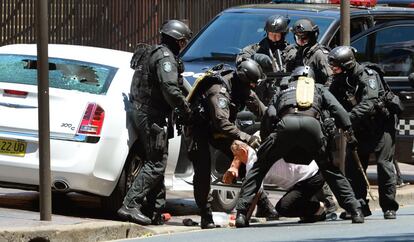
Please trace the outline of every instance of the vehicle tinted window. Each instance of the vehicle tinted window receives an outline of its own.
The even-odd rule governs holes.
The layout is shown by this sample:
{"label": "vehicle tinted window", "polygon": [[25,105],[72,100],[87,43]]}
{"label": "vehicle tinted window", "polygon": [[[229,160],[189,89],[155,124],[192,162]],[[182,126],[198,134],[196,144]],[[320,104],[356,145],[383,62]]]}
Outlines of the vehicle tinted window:
{"label": "vehicle tinted window", "polygon": [[[49,86],[52,88],[56,88],[69,90],[73,90],[95,94],[105,94],[114,75],[117,69],[115,68],[96,64],[56,58],[49,58]],[[0,55],[0,82],[26,84],[33,85],[37,85],[37,58],[33,56],[13,55]]]}
{"label": "vehicle tinted window", "polygon": [[393,26],[387,28],[381,29],[368,35],[363,37],[352,44],[358,50],[357,59],[360,61],[369,61],[379,63],[385,70],[387,76],[406,76],[414,71],[414,26]]}
{"label": "vehicle tinted window", "polygon": [[[239,51],[244,47],[250,44],[259,42],[265,35],[264,26],[266,19],[271,14],[258,14],[236,13],[225,13],[217,18],[214,22],[209,25],[188,48],[183,55],[183,60],[188,61],[205,58],[232,60]],[[312,17],[312,20],[320,27],[320,37],[334,20],[335,19],[318,17]],[[308,16],[289,15],[291,25],[298,19],[307,17]],[[290,32],[287,37],[288,42],[293,43],[293,37]]]}

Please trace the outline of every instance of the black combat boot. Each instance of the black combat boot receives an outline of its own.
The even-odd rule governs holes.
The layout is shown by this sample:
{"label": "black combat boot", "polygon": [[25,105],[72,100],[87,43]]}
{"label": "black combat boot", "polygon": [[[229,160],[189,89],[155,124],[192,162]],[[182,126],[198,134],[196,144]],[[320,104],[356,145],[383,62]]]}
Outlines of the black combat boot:
{"label": "black combat boot", "polygon": [[362,210],[359,208],[355,210],[356,211],[351,212],[351,217],[352,223],[364,223],[364,216]]}
{"label": "black combat boot", "polygon": [[141,210],[140,206],[131,207],[124,205],[117,211],[117,212],[121,219],[128,221],[129,221],[142,225],[147,225],[151,224],[151,219],[144,215],[141,211]]}
{"label": "black combat boot", "polygon": [[394,210],[388,210],[384,212],[384,219],[396,219],[396,211]]}
{"label": "black combat boot", "polygon": [[163,225],[165,222],[164,218],[162,214],[157,212],[154,212],[151,219],[151,224],[154,225]]}
{"label": "black combat boot", "polygon": [[258,217],[263,217],[268,219],[266,220],[277,220],[279,219],[279,215],[275,208],[266,195],[262,195],[262,197],[258,200],[257,205],[256,213],[255,216]]}
{"label": "black combat boot", "polygon": [[238,228],[249,227],[249,222],[247,218],[247,212],[245,211],[239,211],[238,209],[235,221],[235,225],[237,229]]}
{"label": "black combat boot", "polygon": [[209,229],[216,228],[216,226],[214,222],[211,209],[207,209],[206,211],[202,211],[201,214],[201,218],[200,227],[203,229]]}

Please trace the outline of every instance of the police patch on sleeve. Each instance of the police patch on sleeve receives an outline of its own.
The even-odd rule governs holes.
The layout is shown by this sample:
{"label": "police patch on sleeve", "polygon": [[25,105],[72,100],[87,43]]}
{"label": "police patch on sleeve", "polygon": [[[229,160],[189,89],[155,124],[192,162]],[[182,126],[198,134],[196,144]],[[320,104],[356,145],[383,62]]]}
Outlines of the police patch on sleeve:
{"label": "police patch on sleeve", "polygon": [[224,109],[228,107],[227,99],[225,98],[219,98],[218,101],[218,106],[219,108]]}
{"label": "police patch on sleeve", "polygon": [[368,84],[370,88],[375,90],[377,87],[377,83],[375,79],[369,79],[368,82]]}
{"label": "police patch on sleeve", "polygon": [[164,62],[163,65],[163,70],[168,73],[169,71],[170,73],[172,69],[172,65],[171,62],[167,61],[169,62]]}

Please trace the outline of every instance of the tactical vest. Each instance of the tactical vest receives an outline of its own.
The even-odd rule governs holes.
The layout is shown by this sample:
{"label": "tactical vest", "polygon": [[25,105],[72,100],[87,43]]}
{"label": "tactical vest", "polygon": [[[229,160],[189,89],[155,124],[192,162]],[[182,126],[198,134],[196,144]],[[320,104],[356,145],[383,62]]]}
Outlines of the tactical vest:
{"label": "tactical vest", "polygon": [[[289,83],[287,87],[279,92],[276,99],[273,99],[276,101],[274,105],[276,108],[279,118],[281,118],[288,110],[293,109],[298,110],[296,111],[301,112],[313,109],[315,112],[320,113],[320,109],[322,105],[322,98],[318,91],[317,86],[316,88],[315,84],[313,89],[308,89],[313,91],[313,95],[309,94],[309,93],[304,95],[306,100],[307,100],[306,105],[301,104],[300,101],[302,98],[296,96],[302,91],[298,90],[298,80],[293,82]],[[312,97],[313,100],[311,104],[310,101],[307,97]]]}

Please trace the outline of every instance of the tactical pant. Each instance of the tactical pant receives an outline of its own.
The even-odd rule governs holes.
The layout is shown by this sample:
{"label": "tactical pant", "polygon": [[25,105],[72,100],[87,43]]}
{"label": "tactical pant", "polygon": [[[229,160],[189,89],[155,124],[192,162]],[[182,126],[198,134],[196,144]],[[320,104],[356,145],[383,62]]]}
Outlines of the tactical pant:
{"label": "tactical pant", "polygon": [[150,215],[154,212],[162,212],[165,206],[166,200],[166,194],[164,182],[164,173],[166,168],[168,153],[168,139],[166,131],[156,130],[153,125],[154,123],[161,127],[166,127],[165,116],[159,115],[151,115],[141,110],[134,110],[132,114],[138,138],[137,153],[143,162],[143,166],[140,170],[131,187],[128,191],[124,199],[123,204],[130,207],[142,206],[145,198],[147,202],[147,211]]}
{"label": "tactical pant", "polygon": [[305,180],[301,181],[296,184],[290,189],[287,192],[278,202],[276,205],[276,209],[280,216],[287,217],[309,217],[313,215],[318,211],[320,207],[320,203],[316,195],[322,188],[325,182],[322,175],[319,171],[315,175]]}
{"label": "tactical pant", "polygon": [[293,162],[303,164],[309,164],[312,159],[315,159],[324,177],[337,199],[340,206],[346,210],[352,212],[361,207],[360,202],[356,200],[355,196],[348,181],[338,168],[333,163],[328,161],[328,151],[326,151],[326,142],[322,132],[320,122],[313,117],[297,115],[285,115],[277,125],[276,132],[272,133],[261,145],[258,152],[258,160],[253,166],[247,175],[242,185],[240,197],[237,206],[237,210],[242,211],[247,211],[266,174],[274,163],[281,158],[284,158],[286,162]]}
{"label": "tactical pant", "polygon": [[[359,145],[358,146],[358,155],[361,161],[362,166],[365,173],[368,166],[370,153],[375,153],[377,166],[379,197],[379,204],[384,212],[388,210],[398,210],[399,206],[398,202],[395,200],[396,192],[396,176],[393,162],[395,143],[395,130],[391,129],[379,133],[379,135],[372,136],[360,135],[356,134]],[[352,150],[347,149],[346,161],[345,165],[346,175],[350,182],[355,193],[357,199],[364,199],[368,205],[367,196],[367,187],[363,175],[359,169],[357,164],[352,155]]]}
{"label": "tactical pant", "polygon": [[210,192],[211,172],[212,162],[211,164],[210,144],[221,151],[231,159],[232,157],[232,153],[230,149],[230,146],[233,140],[226,139],[222,139],[216,142],[212,142],[210,135],[205,131],[206,127],[194,127],[192,130],[191,137],[187,137],[187,145],[189,158],[192,162],[194,170],[193,183],[194,198],[199,209],[200,209],[201,215],[210,212],[212,198]]}

